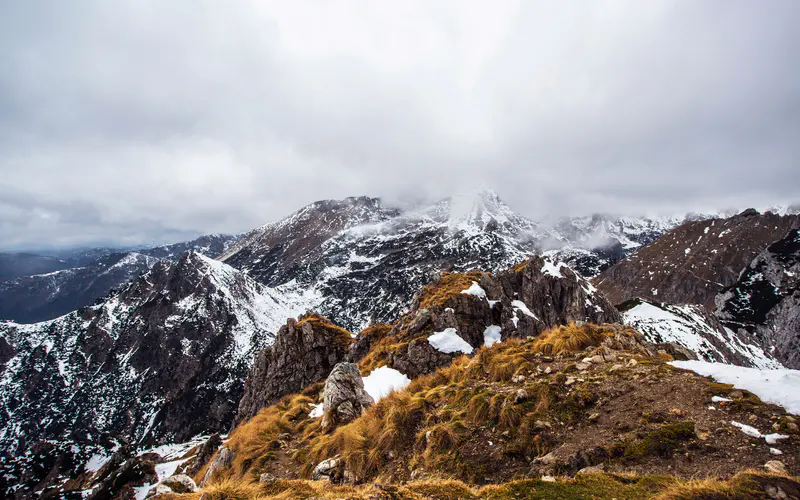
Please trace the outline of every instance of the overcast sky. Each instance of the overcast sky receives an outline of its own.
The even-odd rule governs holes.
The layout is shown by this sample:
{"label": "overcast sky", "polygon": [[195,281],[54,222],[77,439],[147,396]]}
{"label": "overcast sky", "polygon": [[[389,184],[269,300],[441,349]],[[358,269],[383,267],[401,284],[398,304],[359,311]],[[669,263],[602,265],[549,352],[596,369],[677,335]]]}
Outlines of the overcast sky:
{"label": "overcast sky", "polygon": [[532,218],[599,211],[630,214],[679,212],[800,201],[800,0],[655,1],[321,1],[4,1],[0,1],[0,248],[177,240],[208,232],[239,232],[281,217],[314,200],[355,195],[380,196],[394,203],[438,198],[480,184],[489,184],[517,211]]}

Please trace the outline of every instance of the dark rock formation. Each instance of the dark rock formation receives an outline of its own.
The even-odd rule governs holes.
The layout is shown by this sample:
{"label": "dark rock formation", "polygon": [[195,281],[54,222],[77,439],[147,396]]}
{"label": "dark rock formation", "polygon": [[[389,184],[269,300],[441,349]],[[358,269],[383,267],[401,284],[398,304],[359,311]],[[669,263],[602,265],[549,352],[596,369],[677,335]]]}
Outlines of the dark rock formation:
{"label": "dark rock formation", "polygon": [[309,314],[297,321],[290,319],[278,332],[274,344],[266,348],[258,354],[245,384],[244,393],[239,405],[236,422],[244,421],[256,415],[260,409],[277,401],[283,395],[296,392],[315,382],[324,381],[335,365],[345,359],[352,340],[350,333],[334,324],[325,318],[315,314]]}
{"label": "dark rock formation", "polygon": [[200,485],[202,487],[212,480],[219,471],[230,466],[235,457],[235,453],[229,447],[222,447],[214,457],[203,478]]}
{"label": "dark rock formation", "polygon": [[285,318],[285,310],[279,302],[271,302],[271,292],[234,269],[193,252],[176,263],[160,262],[149,272],[103,302],[49,322],[32,325],[0,323],[0,338],[14,350],[11,359],[6,354],[5,383],[0,395],[0,450],[13,455],[23,453],[30,444],[43,439],[71,441],[81,445],[94,445],[102,433],[118,434],[141,446],[161,440],[182,441],[202,432],[227,430],[233,420],[253,355],[265,346]]}
{"label": "dark rock formation", "polygon": [[592,281],[615,305],[639,297],[674,304],[702,304],[712,311],[715,307],[715,296],[736,282],[740,274],[760,252],[772,243],[784,237],[791,228],[797,226],[800,216],[779,216],[770,212],[760,215],[749,210],[735,217],[686,222],[602,273]]}
{"label": "dark rock formation", "polygon": [[189,476],[193,476],[199,472],[206,465],[223,442],[219,434],[215,433],[208,438],[199,448],[196,456],[192,463],[191,467],[188,471]]}
{"label": "dark rock formation", "polygon": [[119,494],[129,489],[132,494],[132,487],[138,487],[158,482],[158,476],[155,469],[156,463],[152,461],[150,457],[142,456],[138,456],[125,461],[120,467],[112,472],[97,486],[92,491],[92,493],[87,497],[91,500],[110,500],[116,498],[126,498],[125,494],[124,496]]}
{"label": "dark rock formation", "polygon": [[[427,338],[432,334],[452,329],[475,350],[485,344],[488,327],[499,329],[502,338],[536,336],[547,329],[573,321],[586,321],[596,323],[617,323],[621,321],[620,313],[583,278],[565,266],[560,266],[540,257],[534,257],[512,269],[493,275],[486,273],[473,273],[456,280],[453,276],[445,276],[438,282],[431,285],[416,298],[410,312],[402,317],[386,335],[397,341],[391,352],[386,353],[385,363],[411,377],[416,377],[447,365],[462,352],[444,353],[432,346]],[[463,293],[470,287],[469,282],[476,282],[475,294]],[[437,294],[444,297],[431,305],[430,296]],[[443,296],[442,289],[453,288]],[[353,353],[352,359],[360,359]]]}
{"label": "dark rock formation", "polygon": [[336,365],[333,369],[325,382],[323,399],[324,403],[324,411],[322,419],[322,425],[323,429],[329,430],[357,419],[365,409],[375,403],[373,398],[366,392],[359,368],[356,364],[344,362]]}
{"label": "dark rock formation", "polygon": [[763,340],[766,346],[773,350],[775,357],[789,368],[800,368],[800,232],[795,227],[786,236],[770,245],[754,259],[742,273],[736,283],[722,292],[716,299],[718,308],[717,313],[724,324],[742,336],[755,336]]}

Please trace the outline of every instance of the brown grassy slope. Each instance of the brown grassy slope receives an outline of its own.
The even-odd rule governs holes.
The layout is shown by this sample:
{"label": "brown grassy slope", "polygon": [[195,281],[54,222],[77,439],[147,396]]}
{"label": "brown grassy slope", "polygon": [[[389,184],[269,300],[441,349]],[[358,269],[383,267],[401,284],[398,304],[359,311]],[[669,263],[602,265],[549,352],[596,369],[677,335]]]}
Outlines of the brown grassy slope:
{"label": "brown grassy slope", "polygon": [[[228,445],[236,452],[235,464],[220,477],[247,483],[268,472],[282,478],[306,477],[315,464],[326,458],[339,457],[359,480],[395,483],[422,478],[459,480],[470,484],[499,483],[546,474],[569,475],[591,465],[613,473],[668,475],[686,479],[710,475],[724,478],[779,457],[793,474],[800,472],[800,439],[796,434],[776,445],[784,454],[775,458],[763,439],[750,438],[731,425],[731,420],[749,424],[765,433],[786,428],[789,417],[777,406],[763,404],[755,396],[666,365],[663,358],[647,356],[635,333],[618,326],[571,325],[553,330],[535,340],[512,340],[478,352],[474,358],[459,357],[451,366],[413,381],[407,389],[386,397],[353,422],[326,435],[319,430],[319,420],[307,417],[316,392],[286,398],[235,430]],[[711,395],[727,395],[732,403],[711,404]]]}

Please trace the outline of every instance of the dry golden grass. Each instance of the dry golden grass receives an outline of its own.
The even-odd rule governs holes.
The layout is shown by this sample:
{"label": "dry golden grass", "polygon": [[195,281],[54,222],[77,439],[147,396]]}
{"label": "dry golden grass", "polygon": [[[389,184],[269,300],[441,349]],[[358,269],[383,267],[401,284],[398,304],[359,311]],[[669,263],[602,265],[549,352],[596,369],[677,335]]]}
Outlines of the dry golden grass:
{"label": "dry golden grass", "polygon": [[351,332],[337,325],[331,321],[329,319],[314,312],[308,312],[298,318],[297,327],[301,327],[304,323],[311,323],[313,327],[326,329],[337,334],[334,338],[345,345],[349,345],[353,340]]}
{"label": "dry golden grass", "polygon": [[[676,482],[654,497],[655,500],[691,500],[700,499],[713,500],[779,498],[765,495],[764,488],[759,485],[759,481],[786,481],[793,482],[796,489],[796,494],[800,494],[800,486],[797,482],[799,478],[793,478],[789,476],[767,473],[755,470],[748,470],[740,473],[727,481],[711,478]],[[794,496],[788,496],[784,498],[797,498]]]}
{"label": "dry golden grass", "polygon": [[565,352],[578,352],[588,347],[597,345],[607,338],[614,337],[615,331],[611,327],[603,325],[597,325],[586,323],[579,326],[572,322],[570,324],[554,328],[547,331],[537,338],[533,347],[534,351],[547,355],[553,355]]}
{"label": "dry golden grass", "polygon": [[[250,481],[221,480],[203,489],[203,498],[210,500],[263,500],[272,499],[289,500],[310,498],[362,500],[372,498],[391,498],[399,500],[464,500],[469,499],[504,500],[524,498],[541,500],[558,498],[563,500],[596,499],[638,500],[642,499],[665,500],[741,500],[771,498],[759,483],[781,482],[785,488],[800,488],[798,478],[748,471],[737,475],[729,480],[710,479],[684,481],[668,476],[648,475],[586,474],[573,478],[559,478],[554,482],[545,482],[538,479],[523,479],[479,487],[450,479],[432,479],[411,482],[401,485],[379,485],[367,484],[356,486],[334,485],[324,481],[284,480],[261,484]],[[158,498],[195,499],[200,495],[196,494],[172,495]]]}
{"label": "dry golden grass", "polygon": [[467,273],[443,273],[440,279],[436,283],[425,286],[422,291],[419,298],[419,308],[425,308],[440,307],[445,305],[448,299],[459,294],[470,287],[473,281],[479,281],[481,276],[488,273],[477,271],[471,271]]}
{"label": "dry golden grass", "polygon": [[[255,478],[261,473],[265,464],[275,458],[279,443],[279,436],[287,433],[301,440],[307,439],[320,431],[320,421],[309,417],[310,405],[316,401],[310,396],[319,392],[321,384],[314,384],[301,394],[288,396],[274,405],[264,408],[253,418],[237,427],[231,434],[227,446],[234,451],[235,457],[231,467],[222,474],[221,478],[240,478],[249,476]],[[204,476],[205,470],[201,470],[195,478],[196,482]]]}
{"label": "dry golden grass", "polygon": [[381,366],[387,365],[390,354],[397,352],[400,348],[407,344],[407,342],[401,342],[394,336],[387,336],[382,338],[372,345],[369,352],[359,363],[362,372],[369,372]]}

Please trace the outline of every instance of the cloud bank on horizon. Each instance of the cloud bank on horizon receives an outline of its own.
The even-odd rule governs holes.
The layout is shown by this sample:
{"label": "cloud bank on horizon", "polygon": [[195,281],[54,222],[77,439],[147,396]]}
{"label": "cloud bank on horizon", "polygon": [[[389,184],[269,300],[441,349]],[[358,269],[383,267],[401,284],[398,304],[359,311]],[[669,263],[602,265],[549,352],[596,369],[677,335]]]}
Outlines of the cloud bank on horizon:
{"label": "cloud bank on horizon", "polygon": [[175,240],[201,233],[243,231],[285,215],[314,200],[368,194],[401,204],[436,199],[479,184],[490,184],[517,211],[532,218],[591,213],[671,213],[800,201],[800,65],[796,64],[796,49],[800,44],[800,2],[793,0],[670,1],[565,3],[552,1],[467,2],[463,1],[339,2],[82,1],[73,3],[34,1],[0,3],[0,240],[4,248]]}

